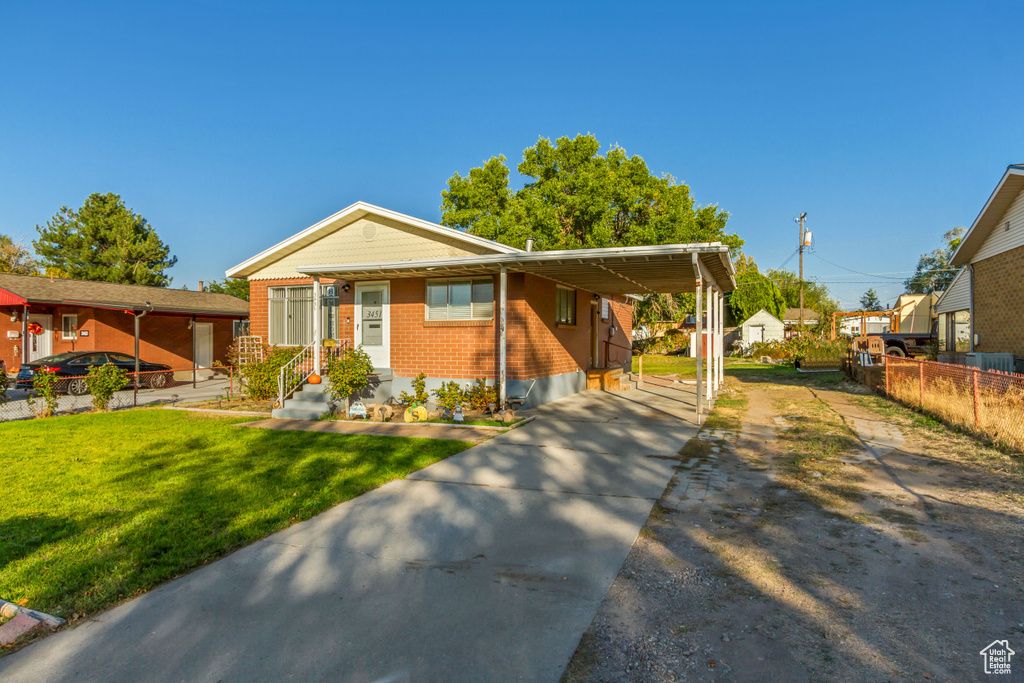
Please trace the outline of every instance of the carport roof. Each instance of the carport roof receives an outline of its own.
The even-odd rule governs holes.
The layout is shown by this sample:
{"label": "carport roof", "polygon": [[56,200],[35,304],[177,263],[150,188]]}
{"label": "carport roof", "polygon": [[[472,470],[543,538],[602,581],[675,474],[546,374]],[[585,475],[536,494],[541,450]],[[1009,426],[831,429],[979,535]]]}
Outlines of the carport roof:
{"label": "carport roof", "polygon": [[159,287],[78,280],[9,274],[0,274],[0,305],[49,304],[136,311],[148,310],[158,313],[217,316],[237,318],[249,317],[249,302],[226,294],[172,289]]}
{"label": "carport roof", "polygon": [[734,270],[727,245],[715,243],[684,244],[477,255],[410,261],[304,266],[296,269],[300,273],[355,282],[359,281],[418,277],[443,278],[495,274],[504,266],[508,272],[522,272],[544,277],[564,285],[603,295],[613,295],[691,292],[696,286],[695,263],[701,270],[705,283],[715,285],[723,292],[735,289]]}

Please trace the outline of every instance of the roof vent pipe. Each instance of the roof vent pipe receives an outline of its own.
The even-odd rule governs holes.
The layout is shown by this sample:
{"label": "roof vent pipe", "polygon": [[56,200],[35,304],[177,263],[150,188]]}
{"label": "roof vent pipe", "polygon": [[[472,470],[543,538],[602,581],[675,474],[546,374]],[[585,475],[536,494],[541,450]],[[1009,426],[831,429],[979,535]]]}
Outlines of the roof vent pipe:
{"label": "roof vent pipe", "polygon": [[532,238],[527,238],[525,245],[525,251],[528,252],[532,252],[534,243],[534,239]]}

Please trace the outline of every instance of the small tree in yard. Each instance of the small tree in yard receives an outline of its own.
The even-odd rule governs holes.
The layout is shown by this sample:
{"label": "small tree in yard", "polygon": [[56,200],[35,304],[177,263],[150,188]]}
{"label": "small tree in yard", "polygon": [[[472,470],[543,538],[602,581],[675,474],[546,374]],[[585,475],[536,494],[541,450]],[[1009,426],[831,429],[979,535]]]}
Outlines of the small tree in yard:
{"label": "small tree in yard", "polygon": [[[59,380],[55,373],[40,371],[35,374],[33,381],[34,396],[30,395],[26,400],[29,406],[39,418],[49,417],[56,413],[58,406],[57,388]],[[37,405],[40,398],[43,402],[41,406]]]}
{"label": "small tree in yard", "polygon": [[456,406],[466,402],[467,398],[465,393],[457,381],[452,380],[446,383],[442,384],[441,388],[432,392],[437,400],[437,404],[449,411],[453,411]]}
{"label": "small tree in yard", "polygon": [[373,373],[374,367],[368,355],[361,347],[343,349],[336,358],[331,359],[328,363],[326,373],[331,385],[330,392],[333,399],[338,400],[344,400],[368,386],[369,382],[369,375]]}
{"label": "small tree in yard", "polygon": [[400,392],[400,401],[406,405],[421,405],[425,404],[429,397],[429,395],[425,388],[426,380],[426,374],[422,372],[413,379],[413,393],[410,394],[404,391]]}
{"label": "small tree in yard", "polygon": [[92,398],[91,403],[98,412],[107,410],[114,393],[124,387],[127,382],[127,373],[122,369],[111,364],[90,367],[85,381],[86,386]]}

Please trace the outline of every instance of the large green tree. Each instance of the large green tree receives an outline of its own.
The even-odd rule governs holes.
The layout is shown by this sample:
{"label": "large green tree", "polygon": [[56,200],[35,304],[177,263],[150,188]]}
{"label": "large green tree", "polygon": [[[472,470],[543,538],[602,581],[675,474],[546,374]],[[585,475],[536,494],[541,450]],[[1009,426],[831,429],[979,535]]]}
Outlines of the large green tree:
{"label": "large green tree", "polygon": [[210,281],[206,286],[206,291],[210,292],[226,294],[248,301],[250,294],[250,288],[249,281],[244,278],[227,278],[219,282],[215,280]]}
{"label": "large green tree", "polygon": [[64,206],[43,226],[35,226],[40,237],[32,243],[35,251],[47,269],[54,269],[72,278],[130,284],[168,286],[171,279],[165,272],[178,261],[145,218],[126,207],[120,196],[112,193],[94,193],[88,197],[82,207],[76,211]]}
{"label": "large green tree", "polygon": [[[830,322],[831,314],[840,310],[839,301],[832,298],[831,293],[826,285],[808,280],[804,280],[804,304],[806,308],[816,311],[820,317],[819,325],[822,326]],[[786,308],[799,308],[800,302],[800,279],[796,273],[786,270],[770,270],[767,275],[778,287],[786,303]]]}
{"label": "large green tree", "polygon": [[965,229],[961,227],[957,227],[943,234],[943,246],[921,256],[914,275],[905,281],[906,294],[929,294],[933,292],[941,292],[948,288],[956,274],[958,269],[950,265],[950,259],[962,241]]}
{"label": "large green tree", "polygon": [[776,284],[767,277],[759,273],[755,270],[746,270],[736,277],[737,286],[736,290],[730,293],[727,298],[729,309],[735,322],[739,323],[746,320],[762,309],[782,320],[786,307],[786,301]]}
{"label": "large green tree", "polygon": [[34,275],[39,273],[38,265],[29,251],[16,242],[9,236],[0,234],[0,273],[27,275]]}
{"label": "large green tree", "polygon": [[516,170],[529,181],[519,190],[509,188],[509,173],[505,156],[496,156],[464,176],[454,173],[442,195],[442,224],[522,249],[529,238],[533,238],[537,250],[550,250],[721,241],[737,253],[744,240],[725,231],[728,214],[714,205],[696,206],[688,186],[667,175],[653,176],[641,156],[628,156],[621,147],[612,147],[605,156],[600,154],[600,144],[593,135],[580,135],[574,138],[562,137],[553,144],[545,137],[523,152],[523,159]]}
{"label": "large green tree", "polygon": [[876,290],[870,287],[860,299],[861,310],[866,311],[879,311],[883,310],[883,305],[879,299]]}

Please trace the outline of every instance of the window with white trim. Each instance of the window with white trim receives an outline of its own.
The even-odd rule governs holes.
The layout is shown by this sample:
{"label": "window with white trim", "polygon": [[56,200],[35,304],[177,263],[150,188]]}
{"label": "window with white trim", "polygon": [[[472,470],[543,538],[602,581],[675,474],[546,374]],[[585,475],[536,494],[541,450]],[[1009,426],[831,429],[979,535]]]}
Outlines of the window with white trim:
{"label": "window with white trim", "polygon": [[576,290],[565,288],[558,285],[556,297],[556,324],[576,325]]}
{"label": "window with white trim", "polygon": [[[313,311],[314,301],[312,284],[307,286],[271,287],[268,292],[268,315],[269,341],[271,345],[296,346],[305,346],[312,342],[313,334]],[[335,285],[323,285],[321,289],[321,339],[338,339],[338,315],[339,299]]]}
{"label": "window with white trim", "polygon": [[430,321],[461,320],[489,320],[494,318],[494,285],[493,278],[480,279],[432,280],[426,283],[425,320]]}
{"label": "window with white trim", "polygon": [[77,314],[64,314],[62,317],[62,340],[73,340],[77,339],[78,324],[77,322]]}

